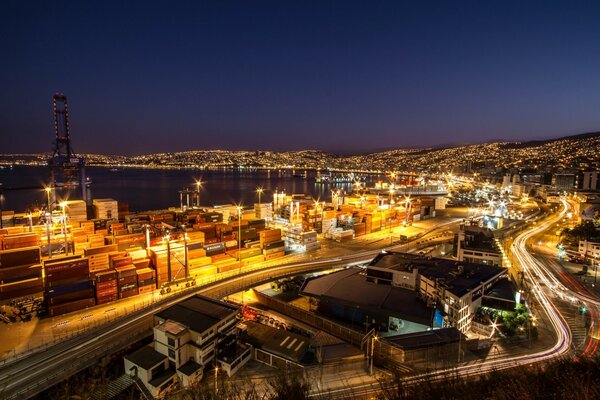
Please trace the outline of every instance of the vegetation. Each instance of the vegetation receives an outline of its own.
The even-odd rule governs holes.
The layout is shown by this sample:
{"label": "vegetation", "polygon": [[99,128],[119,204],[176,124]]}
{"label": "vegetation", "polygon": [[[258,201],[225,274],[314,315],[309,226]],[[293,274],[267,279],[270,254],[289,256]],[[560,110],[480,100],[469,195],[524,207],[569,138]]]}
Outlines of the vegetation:
{"label": "vegetation", "polygon": [[563,236],[565,242],[574,245],[578,245],[579,240],[588,240],[596,238],[600,238],[600,229],[597,228],[592,221],[584,221],[584,222],[576,226],[571,229],[566,228],[561,232],[561,236]]}
{"label": "vegetation", "polygon": [[600,358],[578,360],[564,359],[554,362],[499,371],[482,376],[478,379],[468,379],[456,377],[444,382],[436,382],[424,381],[415,385],[404,387],[399,382],[391,389],[384,390],[378,399],[385,400],[465,399],[476,400],[483,399],[510,400],[519,399],[524,400],[551,399],[574,400],[590,400],[600,398],[600,386],[594,383],[600,373]]}

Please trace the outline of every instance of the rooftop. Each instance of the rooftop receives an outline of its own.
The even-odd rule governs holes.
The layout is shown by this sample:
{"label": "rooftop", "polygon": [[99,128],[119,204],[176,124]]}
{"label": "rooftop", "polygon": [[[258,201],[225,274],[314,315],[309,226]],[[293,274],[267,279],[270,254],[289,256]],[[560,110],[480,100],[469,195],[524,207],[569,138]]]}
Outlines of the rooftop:
{"label": "rooftop", "polygon": [[177,322],[169,320],[167,320],[162,324],[155,327],[155,329],[162,331],[166,333],[176,336],[183,332],[187,330],[187,327]]}
{"label": "rooftop", "polygon": [[286,330],[278,329],[252,321],[245,321],[244,323],[247,327],[246,334],[251,344],[266,351],[280,356],[295,362],[301,362],[308,348],[310,338],[290,332]]}
{"label": "rooftop", "polygon": [[174,321],[196,332],[203,332],[223,320],[238,313],[238,307],[234,306],[230,304],[205,297],[199,295],[195,295],[164,310],[156,314],[156,317],[165,321],[169,320]]}
{"label": "rooftop", "polygon": [[483,228],[476,226],[469,226],[464,228],[465,230],[465,239],[464,243],[462,247],[466,249],[496,252],[499,253],[500,251],[497,246],[494,240],[494,235],[492,231],[488,228]]}
{"label": "rooftop", "polygon": [[402,349],[406,350],[424,348],[437,345],[441,345],[460,341],[463,335],[457,328],[443,328],[429,331],[413,333],[401,335],[394,337],[386,337],[385,340]]}
{"label": "rooftop", "polygon": [[164,361],[168,357],[156,351],[153,347],[149,346],[145,346],[132,353],[125,356],[125,360],[126,359],[143,369],[148,370],[160,363]]}
{"label": "rooftop", "polygon": [[506,269],[489,265],[450,260],[417,255],[408,253],[390,252],[385,252],[376,256],[368,266],[398,271],[412,272],[413,269],[417,269],[419,274],[426,277],[431,280],[436,280],[445,286],[446,290],[460,297],[479,286],[483,282],[487,282],[495,278],[503,275],[507,273]]}
{"label": "rooftop", "polygon": [[357,307],[383,310],[400,318],[426,325],[431,325],[433,316],[433,309],[428,307],[425,303],[418,298],[415,291],[389,285],[381,285],[368,282],[363,274],[364,270],[360,268],[350,268],[308,280],[302,286],[300,293],[304,295],[323,298],[331,298]]}
{"label": "rooftop", "polygon": [[194,361],[190,360],[184,364],[179,368],[178,367],[178,371],[187,376],[191,376],[192,375],[197,371],[202,368],[202,366]]}

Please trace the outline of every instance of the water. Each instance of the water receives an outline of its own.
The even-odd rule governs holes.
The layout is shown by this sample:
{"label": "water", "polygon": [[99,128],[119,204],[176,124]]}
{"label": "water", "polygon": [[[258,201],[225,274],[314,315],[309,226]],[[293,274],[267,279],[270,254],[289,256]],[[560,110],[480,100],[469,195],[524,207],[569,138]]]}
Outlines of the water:
{"label": "water", "polygon": [[[277,170],[265,171],[233,170],[229,169],[208,171],[178,170],[124,169],[112,171],[107,168],[87,167],[86,174],[92,181],[91,191],[93,198],[112,198],[122,203],[128,204],[131,211],[139,211],[179,207],[179,191],[185,187],[195,188],[194,181],[200,178],[203,182],[201,192],[201,202],[202,206],[230,203],[240,203],[248,206],[259,200],[255,191],[258,186],[264,189],[261,199],[262,203],[272,201],[274,191],[284,190],[288,194],[306,194],[321,200],[331,200],[331,188],[339,188],[350,192],[353,186],[348,183],[340,183],[333,185],[318,184],[314,182],[315,171],[308,171],[306,179],[293,177],[290,170],[281,171]],[[0,169],[0,181],[4,188],[43,187],[47,180],[47,168],[41,167],[16,166],[12,169]],[[2,206],[3,210],[25,211],[29,205],[42,205],[46,203],[46,194],[40,188],[26,190],[4,190]],[[373,175],[367,177],[367,184],[372,184],[379,178]],[[78,190],[70,198],[81,198]]]}

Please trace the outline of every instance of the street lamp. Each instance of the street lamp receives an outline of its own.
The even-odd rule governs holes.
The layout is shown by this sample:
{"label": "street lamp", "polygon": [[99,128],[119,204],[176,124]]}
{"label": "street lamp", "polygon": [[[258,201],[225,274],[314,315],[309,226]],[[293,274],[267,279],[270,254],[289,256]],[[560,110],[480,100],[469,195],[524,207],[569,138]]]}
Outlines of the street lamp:
{"label": "street lamp", "polygon": [[242,207],[237,205],[238,219],[238,262],[240,262],[240,269],[241,267],[241,253],[240,255],[241,249],[241,213]]}
{"label": "street lamp", "polygon": [[50,199],[50,195],[52,188],[50,187],[45,187],[44,189],[46,193],[47,197],[47,203],[48,211],[50,211],[51,204]]}
{"label": "street lamp", "polygon": [[197,196],[197,205],[199,209],[200,207],[200,189],[202,185],[203,182],[201,180],[197,180],[195,181]]}
{"label": "street lamp", "polygon": [[411,201],[410,196],[406,196],[408,197],[405,197],[405,204],[406,220],[406,224],[408,224],[410,208],[411,204]]}
{"label": "street lamp", "polygon": [[215,373],[214,377],[215,381],[215,393],[217,396],[218,392],[218,374],[219,368],[217,364],[215,367]]}
{"label": "street lamp", "polygon": [[375,334],[373,334],[371,338],[371,355],[370,364],[369,375],[373,375],[373,369],[374,353],[375,341],[379,340],[378,339],[378,336]]}
{"label": "street lamp", "polygon": [[46,222],[45,220],[46,228],[46,233],[48,245],[48,254],[49,258],[52,258],[51,239],[50,228],[52,221],[51,217],[52,217],[51,211],[47,211],[45,215],[46,217]]}
{"label": "street lamp", "polygon": [[66,214],[65,209],[68,204],[65,200],[59,204],[62,209],[63,225],[63,230],[65,246],[65,255],[67,255],[67,249],[68,245],[67,240],[67,233]]}
{"label": "street lamp", "polygon": [[260,207],[261,201],[261,196],[264,190],[262,187],[258,187],[256,190],[256,192],[258,196],[258,201]]}

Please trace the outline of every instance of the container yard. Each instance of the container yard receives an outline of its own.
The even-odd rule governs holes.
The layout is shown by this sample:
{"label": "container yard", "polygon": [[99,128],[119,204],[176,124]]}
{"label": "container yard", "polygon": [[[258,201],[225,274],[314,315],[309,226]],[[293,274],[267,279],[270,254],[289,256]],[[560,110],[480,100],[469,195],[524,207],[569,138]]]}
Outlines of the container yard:
{"label": "container yard", "polygon": [[233,205],[127,213],[127,207],[112,199],[95,199],[89,210],[84,202],[77,200],[61,202],[53,213],[6,214],[11,216],[0,233],[0,301],[7,302],[28,296],[43,299],[42,304],[50,317],[155,291],[161,294],[170,292],[173,285],[194,286],[198,278],[236,270],[245,266],[281,258],[290,253],[320,250],[322,240],[345,242],[361,236],[410,223],[414,220],[435,215],[435,199],[422,198],[394,203],[392,197],[368,194],[332,193],[332,203],[319,202],[304,195],[275,194],[273,203],[254,204],[249,210]]}

